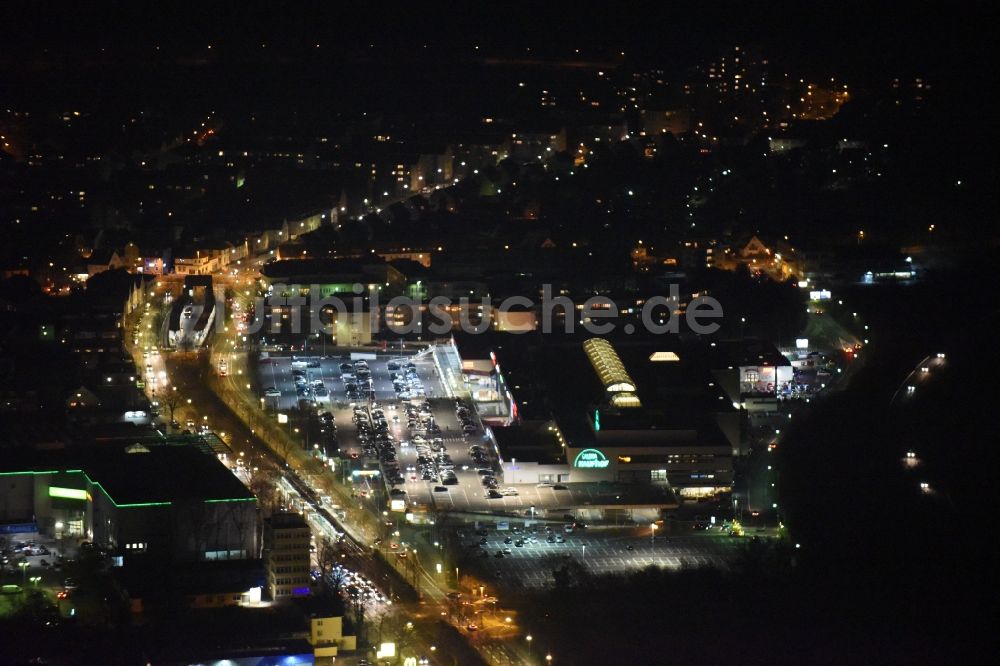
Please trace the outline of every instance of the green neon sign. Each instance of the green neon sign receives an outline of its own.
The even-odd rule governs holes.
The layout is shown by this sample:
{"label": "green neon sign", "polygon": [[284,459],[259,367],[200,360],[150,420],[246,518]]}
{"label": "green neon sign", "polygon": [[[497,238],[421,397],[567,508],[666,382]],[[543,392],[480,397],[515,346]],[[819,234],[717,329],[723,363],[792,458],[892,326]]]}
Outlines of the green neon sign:
{"label": "green neon sign", "polygon": [[580,468],[605,468],[609,466],[610,462],[602,452],[596,449],[585,449],[579,452],[573,462],[573,467]]}
{"label": "green neon sign", "polygon": [[82,500],[88,500],[88,495],[86,490],[75,489],[50,486],[48,491],[49,497]]}
{"label": "green neon sign", "polygon": [[593,422],[595,431],[600,431],[601,426],[600,423],[600,411],[595,409]]}

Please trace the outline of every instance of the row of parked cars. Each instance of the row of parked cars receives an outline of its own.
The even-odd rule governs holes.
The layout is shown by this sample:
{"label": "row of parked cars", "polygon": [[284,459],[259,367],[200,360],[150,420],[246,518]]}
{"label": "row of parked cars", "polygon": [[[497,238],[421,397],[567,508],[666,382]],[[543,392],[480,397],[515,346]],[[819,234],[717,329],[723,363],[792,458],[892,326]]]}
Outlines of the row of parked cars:
{"label": "row of parked cars", "polygon": [[495,476],[495,470],[487,450],[481,445],[475,444],[469,447],[469,454],[473,461],[480,479],[481,483],[487,492],[487,497],[493,499],[499,498],[503,496],[499,489],[499,483]]}
{"label": "row of parked cars", "polygon": [[314,398],[317,400],[328,401],[330,396],[329,390],[325,386],[323,380],[318,378],[310,379],[307,370],[299,369],[292,369],[293,378],[296,388],[296,394],[301,399],[307,399]]}
{"label": "row of parked cars", "polygon": [[415,363],[411,362],[402,363],[390,361],[387,366],[390,372],[390,376],[393,386],[398,398],[403,400],[426,397],[426,392],[422,382],[419,377]]}
{"label": "row of parked cars", "polygon": [[367,408],[359,406],[354,409],[353,419],[356,425],[364,456],[369,459],[377,459],[381,463],[386,482],[391,485],[399,485],[405,481],[399,469],[394,439],[389,430],[388,422],[383,410],[376,406],[371,409],[370,414]]}
{"label": "row of parked cars", "polygon": [[318,428],[320,439],[320,443],[326,452],[339,451],[339,444],[334,416],[330,411],[324,411],[319,413],[317,417],[319,421]]}
{"label": "row of parked cars", "polygon": [[421,436],[428,437],[439,437],[442,431],[439,425],[435,422],[430,405],[424,401],[418,406],[412,403],[407,403],[405,409],[407,421],[407,427],[412,438],[413,437]]}
{"label": "row of parked cars", "polygon": [[367,399],[374,400],[375,396],[373,381],[371,377],[371,371],[366,360],[361,359],[348,363],[341,364],[340,368],[345,388],[345,395],[348,400],[354,402]]}
{"label": "row of parked cars", "polygon": [[456,415],[462,427],[462,429],[465,434],[471,434],[476,432],[477,428],[473,420],[471,411],[467,404],[462,399],[456,399]]}
{"label": "row of parked cars", "polygon": [[[43,545],[30,541],[26,542],[22,541],[18,541],[11,544],[0,549],[0,572],[5,567],[9,566],[14,569],[18,563],[26,561],[26,558],[30,556],[45,556],[50,555],[49,549]],[[45,559],[39,561],[40,566],[49,566],[49,562]]]}
{"label": "row of parked cars", "polygon": [[417,455],[417,465],[408,468],[407,472],[412,480],[416,480],[417,476],[424,481],[444,480],[448,478],[448,484],[457,483],[457,478],[453,474],[454,465],[447,453],[441,434],[441,428],[434,422],[431,406],[425,402],[418,404],[409,401],[404,403],[410,440],[400,445],[414,447]]}

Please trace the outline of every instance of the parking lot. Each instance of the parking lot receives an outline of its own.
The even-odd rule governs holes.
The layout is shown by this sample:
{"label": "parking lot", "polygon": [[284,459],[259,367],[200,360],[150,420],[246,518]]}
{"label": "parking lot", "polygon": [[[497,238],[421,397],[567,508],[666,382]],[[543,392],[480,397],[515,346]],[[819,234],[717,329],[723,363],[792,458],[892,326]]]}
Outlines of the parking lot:
{"label": "parking lot", "polygon": [[3,585],[18,586],[25,590],[41,590],[58,603],[71,596],[74,600],[59,604],[57,611],[61,615],[71,614],[77,598],[83,593],[78,591],[71,593],[77,586],[78,580],[74,577],[79,569],[76,560],[79,556],[78,538],[69,537],[59,540],[36,533],[11,535],[7,537],[6,545],[0,549],[0,581]]}
{"label": "parking lot", "polygon": [[[362,447],[353,418],[355,406],[367,406],[370,398],[377,404],[394,404],[398,400],[391,379],[390,363],[412,361],[428,396],[443,395],[436,377],[433,363],[419,356],[400,359],[394,356],[381,354],[375,359],[365,360],[370,372],[371,386],[362,386],[353,370],[353,363],[348,355],[294,358],[286,356],[278,356],[262,359],[258,367],[258,379],[262,398],[267,408],[275,412],[289,414],[301,407],[313,407],[333,413],[338,444],[345,456],[358,457],[362,456]],[[304,393],[296,383],[296,374],[302,377],[309,391]],[[348,395],[348,384],[354,384],[357,389]],[[341,368],[350,365],[351,369]]]}
{"label": "parking lot", "polygon": [[[649,487],[614,484],[504,484],[494,444],[484,431],[472,405],[446,396],[434,364],[429,355],[404,356],[380,353],[373,359],[353,360],[347,355],[301,357],[279,356],[265,359],[258,365],[258,381],[268,410],[293,416],[289,427],[309,428],[308,440],[303,432],[303,444],[332,457],[338,454],[353,460],[352,469],[379,470],[388,484],[391,499],[404,501],[406,509],[527,516],[553,516],[559,518],[577,508],[662,506],[677,501]],[[366,491],[378,486],[377,479],[364,475],[356,477],[360,490]],[[308,425],[294,418],[296,413],[313,415]],[[328,412],[333,418],[316,418]]]}
{"label": "parking lot", "polygon": [[[450,399],[434,399],[417,414],[417,429],[403,428],[399,438],[399,464],[404,473],[404,482],[401,487],[409,501],[436,509],[467,511],[481,511],[488,508],[486,496],[490,489],[485,484],[493,486],[494,494],[499,495],[501,484],[496,454],[480,426],[470,406]],[[437,431],[428,431],[433,425]],[[421,416],[426,423],[420,423]]]}
{"label": "parking lot", "polygon": [[[652,566],[674,569],[712,565],[727,569],[746,541],[716,533],[655,538],[651,543],[649,536],[636,535],[635,531],[581,530],[565,533],[561,525],[552,525],[552,533],[546,533],[540,525],[535,533],[489,530],[483,538],[477,535],[469,547],[475,550],[472,567],[482,576],[510,588],[536,588],[552,584],[552,570],[559,558],[572,557],[592,574],[624,573]],[[487,543],[476,546],[485,537]],[[522,546],[515,545],[520,539]]]}

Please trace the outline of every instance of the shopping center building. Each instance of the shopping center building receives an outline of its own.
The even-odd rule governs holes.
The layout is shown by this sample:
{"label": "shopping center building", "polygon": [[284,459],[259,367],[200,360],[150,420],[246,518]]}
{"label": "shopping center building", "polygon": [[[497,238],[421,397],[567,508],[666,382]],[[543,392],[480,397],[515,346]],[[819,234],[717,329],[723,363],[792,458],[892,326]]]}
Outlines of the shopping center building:
{"label": "shopping center building", "polygon": [[[715,496],[732,491],[733,459],[740,441],[740,408],[720,385],[712,371],[714,350],[701,340],[684,343],[676,339],[608,339],[592,337],[538,335],[534,336],[493,336],[489,352],[477,352],[486,359],[460,359],[464,366],[494,364],[494,385],[508,403],[512,426],[490,428],[501,457],[505,483],[581,483],[604,482],[668,486],[682,500]],[[482,339],[472,344],[457,343],[456,350],[483,349]],[[538,433],[550,433],[552,438],[538,437]]]}
{"label": "shopping center building", "polygon": [[87,540],[107,551],[120,566],[144,559],[185,561],[241,560],[259,558],[258,511],[255,496],[211,453],[191,444],[140,444],[97,446],[44,451],[20,450],[7,451],[0,462],[0,522],[11,532],[35,533],[69,542]]}

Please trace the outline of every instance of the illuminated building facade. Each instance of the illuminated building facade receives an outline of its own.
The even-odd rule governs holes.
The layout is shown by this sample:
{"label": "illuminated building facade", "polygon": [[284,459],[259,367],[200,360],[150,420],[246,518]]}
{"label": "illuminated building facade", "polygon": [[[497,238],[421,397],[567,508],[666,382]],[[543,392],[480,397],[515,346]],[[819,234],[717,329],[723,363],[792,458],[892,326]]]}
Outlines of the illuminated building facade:
{"label": "illuminated building facade", "polygon": [[265,523],[264,536],[268,586],[272,600],[279,601],[295,597],[309,596],[310,590],[311,531],[303,516],[296,513],[280,513],[272,515]]}
{"label": "illuminated building facade", "polygon": [[215,456],[192,445],[146,445],[138,444],[91,449],[13,453],[0,462],[0,524],[6,532],[40,533],[70,543],[85,539],[107,551],[117,565],[124,566],[147,559],[176,562],[255,559],[259,554],[257,500]]}

